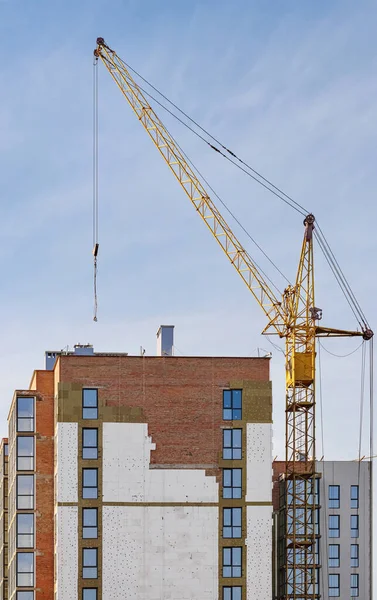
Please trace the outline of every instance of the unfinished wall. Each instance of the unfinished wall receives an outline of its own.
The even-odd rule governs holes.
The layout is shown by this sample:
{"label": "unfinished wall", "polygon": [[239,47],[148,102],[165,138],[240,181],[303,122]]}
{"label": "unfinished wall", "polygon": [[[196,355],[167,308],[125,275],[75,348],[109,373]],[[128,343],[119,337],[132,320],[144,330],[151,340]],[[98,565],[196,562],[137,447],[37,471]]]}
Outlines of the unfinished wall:
{"label": "unfinished wall", "polygon": [[103,423],[103,502],[207,502],[218,502],[218,484],[214,476],[206,476],[205,469],[149,469],[151,450],[155,450],[156,446],[148,434],[148,425],[143,423]]}
{"label": "unfinished wall", "polygon": [[168,506],[103,506],[103,574],[102,578],[103,598],[110,600],[122,600],[127,597],[136,600],[184,600],[217,600],[218,580],[217,554],[218,550],[218,507]]}

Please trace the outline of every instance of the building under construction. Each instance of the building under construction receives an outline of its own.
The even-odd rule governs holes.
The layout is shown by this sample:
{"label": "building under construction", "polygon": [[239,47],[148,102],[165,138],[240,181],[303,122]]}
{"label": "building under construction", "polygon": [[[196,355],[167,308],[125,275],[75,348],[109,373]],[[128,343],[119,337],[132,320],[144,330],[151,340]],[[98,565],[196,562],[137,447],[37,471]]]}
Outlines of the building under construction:
{"label": "building under construction", "polygon": [[[320,595],[323,600],[328,600],[334,597],[345,598],[359,598],[372,599],[372,537],[371,498],[371,461],[323,461],[316,462],[316,476],[313,499],[313,525],[316,538],[315,562],[322,567],[317,569],[314,593]],[[281,461],[273,461],[274,550],[273,555],[274,572],[273,583],[273,598],[280,598],[284,593],[284,543],[286,512],[285,499],[285,464]]]}
{"label": "building under construction", "polygon": [[2,472],[4,536],[1,549],[4,561],[2,597],[11,600],[215,600],[272,600],[272,531],[271,436],[272,402],[268,358],[172,357],[172,327],[160,327],[158,357],[94,353],[92,346],[77,346],[73,352],[46,352],[46,370],[35,371],[28,390],[16,390],[9,412],[9,445],[4,441],[2,460],[10,469]]}

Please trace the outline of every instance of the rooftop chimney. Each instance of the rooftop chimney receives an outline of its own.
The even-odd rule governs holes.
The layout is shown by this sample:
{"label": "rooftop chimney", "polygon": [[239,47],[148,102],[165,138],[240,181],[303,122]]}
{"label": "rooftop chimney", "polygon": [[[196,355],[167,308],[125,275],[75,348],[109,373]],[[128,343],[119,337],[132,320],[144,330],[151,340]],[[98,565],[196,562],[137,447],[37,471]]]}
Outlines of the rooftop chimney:
{"label": "rooftop chimney", "polygon": [[174,326],[168,325],[161,325],[157,333],[157,356],[173,356],[174,340]]}
{"label": "rooftop chimney", "polygon": [[46,351],[45,354],[45,370],[53,370],[57,356],[60,355],[60,351]]}

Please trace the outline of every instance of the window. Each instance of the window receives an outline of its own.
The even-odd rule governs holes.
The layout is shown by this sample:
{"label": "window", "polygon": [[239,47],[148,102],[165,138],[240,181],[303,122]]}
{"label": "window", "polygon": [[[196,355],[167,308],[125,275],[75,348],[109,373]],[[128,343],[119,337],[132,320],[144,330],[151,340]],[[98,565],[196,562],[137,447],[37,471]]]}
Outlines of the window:
{"label": "window", "polygon": [[18,591],[16,596],[17,600],[34,600],[34,592],[32,591]]}
{"label": "window", "polygon": [[353,509],[358,509],[359,507],[359,486],[357,485],[351,485],[351,504],[350,508]]}
{"label": "window", "polygon": [[317,535],[319,535],[320,531],[319,532],[320,522],[320,518],[319,509],[317,508],[311,511],[311,522],[313,518],[313,512],[314,514],[314,533]]}
{"label": "window", "polygon": [[17,510],[34,509],[34,475],[17,475]]}
{"label": "window", "polygon": [[82,398],[83,404],[83,419],[98,419],[98,389],[83,389],[83,394]]}
{"label": "window", "polygon": [[241,420],[242,416],[242,390],[223,390],[223,420]]}
{"label": "window", "polygon": [[355,538],[359,537],[359,516],[357,515],[351,515],[351,538]]}
{"label": "window", "polygon": [[34,432],[34,397],[17,397],[17,432]]}
{"label": "window", "polygon": [[234,498],[239,499],[242,495],[242,469],[223,469],[223,498]]}
{"label": "window", "polygon": [[97,524],[98,515],[97,508],[83,508],[83,539],[93,538],[97,538],[98,534],[98,522]]}
{"label": "window", "polygon": [[83,499],[97,499],[98,495],[98,485],[97,481],[98,477],[98,473],[97,469],[83,469]]}
{"label": "window", "polygon": [[317,476],[315,479],[314,487],[315,491],[315,504],[319,505],[320,503],[320,480]]}
{"label": "window", "polygon": [[329,547],[329,567],[334,568],[339,567],[340,565],[340,545],[336,544],[330,544]]}
{"label": "window", "polygon": [[329,537],[332,538],[339,538],[340,536],[340,516],[338,515],[329,515]]}
{"label": "window", "polygon": [[5,456],[8,456],[8,444],[4,444],[4,452]]}
{"label": "window", "polygon": [[223,429],[223,459],[230,459],[237,460],[242,458],[242,429]]}
{"label": "window", "polygon": [[82,455],[83,459],[98,459],[98,429],[94,429],[84,428],[83,431],[83,453]]}
{"label": "window", "polygon": [[242,508],[223,508],[223,538],[241,538],[242,524]]}
{"label": "window", "polygon": [[84,579],[93,579],[97,578],[98,574],[98,555],[97,557],[98,552],[98,548],[92,548],[88,549],[83,549],[83,575],[82,575]]}
{"label": "window", "polygon": [[[308,504],[314,504],[319,505],[319,484],[320,480],[317,476],[313,481],[313,479],[309,479],[307,483]],[[298,484],[298,482],[296,482],[296,487]]]}
{"label": "window", "polygon": [[23,513],[19,513],[17,516],[17,548],[34,548],[34,514]]}
{"label": "window", "polygon": [[338,574],[329,574],[329,597],[339,597],[340,595],[340,575]]}
{"label": "window", "polygon": [[359,597],[359,575],[357,574],[351,574],[350,579],[350,596],[353,597]]}
{"label": "window", "polygon": [[329,485],[329,508],[333,508],[335,509],[340,508],[340,486],[338,485]]}
{"label": "window", "polygon": [[97,600],[97,589],[95,588],[85,588],[84,587],[83,592],[82,600]]}
{"label": "window", "polygon": [[34,436],[18,436],[17,439],[17,471],[30,471],[34,470]]}
{"label": "window", "polygon": [[30,552],[17,552],[17,578],[16,587],[34,587],[34,553]]}
{"label": "window", "polygon": [[223,595],[222,599],[225,600],[242,600],[242,587],[240,586],[227,586],[223,587]]}
{"label": "window", "polygon": [[230,548],[223,548],[223,578],[234,577],[241,577],[242,571],[242,547],[232,547]]}
{"label": "window", "polygon": [[315,543],[315,564],[317,565],[319,564],[320,546],[320,542],[319,538],[316,538]]}
{"label": "window", "polygon": [[350,553],[351,565],[350,563],[351,568],[358,568],[359,566],[359,545],[357,544],[351,544]]}

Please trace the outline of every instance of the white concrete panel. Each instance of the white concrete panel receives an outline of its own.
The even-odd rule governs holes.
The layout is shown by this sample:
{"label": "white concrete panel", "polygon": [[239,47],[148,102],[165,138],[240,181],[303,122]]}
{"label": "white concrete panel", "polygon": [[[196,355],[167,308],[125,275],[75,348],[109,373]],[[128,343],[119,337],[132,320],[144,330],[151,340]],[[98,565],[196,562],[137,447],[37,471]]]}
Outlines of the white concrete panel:
{"label": "white concrete panel", "polygon": [[271,600],[272,596],[272,506],[247,506],[247,600]]}
{"label": "white concrete panel", "polygon": [[57,568],[57,577],[58,587],[57,600],[77,600],[78,596],[78,508],[70,506],[59,506],[57,510],[57,550],[56,554]]}
{"label": "white concrete panel", "polygon": [[57,502],[78,502],[78,436],[78,423],[65,423],[59,422],[56,427],[57,447],[57,463],[58,467],[57,478]]}
{"label": "white concrete panel", "polygon": [[218,600],[218,507],[142,507],[136,506],[103,506],[103,597],[107,600]]}
{"label": "white concrete panel", "polygon": [[272,427],[270,423],[247,423],[247,481],[246,502],[272,502]]}
{"label": "white concrete panel", "polygon": [[148,434],[147,423],[103,423],[103,502],[218,502],[218,484],[214,476],[207,476],[204,470],[178,469],[162,469],[150,470],[150,451],[156,448]]}

